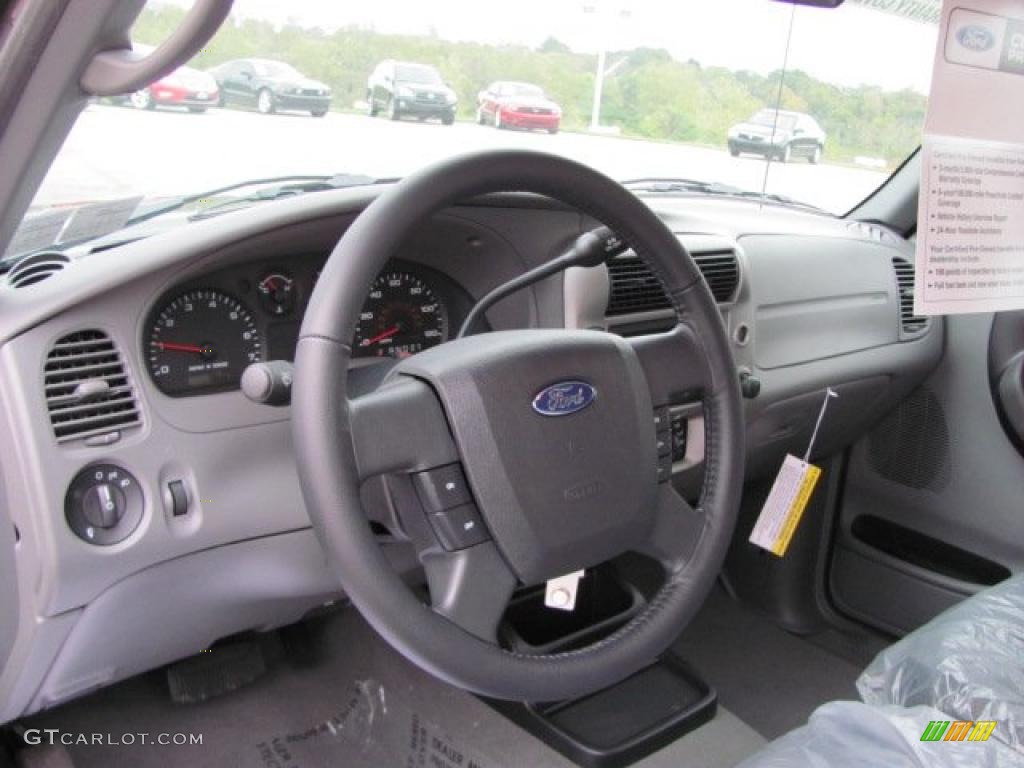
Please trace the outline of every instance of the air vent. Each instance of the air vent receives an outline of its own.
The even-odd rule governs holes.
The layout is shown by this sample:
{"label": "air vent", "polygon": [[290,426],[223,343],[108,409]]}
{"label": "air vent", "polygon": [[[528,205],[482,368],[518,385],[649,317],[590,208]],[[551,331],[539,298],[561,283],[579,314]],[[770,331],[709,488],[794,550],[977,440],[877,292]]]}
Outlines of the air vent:
{"label": "air vent", "polygon": [[7,273],[6,278],[9,285],[15,288],[23,288],[43,281],[62,270],[70,260],[67,256],[59,252],[41,252],[24,257],[16,262]]}
{"label": "air vent", "polygon": [[630,251],[609,261],[610,292],[606,313],[609,316],[668,309],[671,305],[660,281],[640,258]]}
{"label": "air vent", "polygon": [[[608,267],[611,284],[606,315],[612,316],[668,309],[671,305],[660,282],[642,260],[632,252],[628,252],[608,262]],[[730,250],[695,253],[694,258],[716,301],[722,303],[732,299],[739,282],[739,268],[735,253]]]}
{"label": "air vent", "polygon": [[857,236],[877,242],[883,243],[894,244],[898,242],[898,238],[884,228],[880,226],[870,222],[854,220],[849,220],[846,225],[848,230]]}
{"label": "air vent", "polygon": [[55,436],[59,443],[113,433],[142,423],[131,381],[120,355],[112,340],[102,331],[88,330],[70,334],[59,339],[48,353],[44,373],[44,384],[47,406]]}
{"label": "air vent", "polygon": [[739,265],[735,254],[732,250],[700,252],[694,254],[694,259],[710,289],[717,303],[728,302],[733,298],[739,283]]}
{"label": "air vent", "polygon": [[892,262],[896,276],[899,296],[901,328],[907,334],[918,334],[928,327],[928,318],[914,315],[914,265],[903,258],[893,257]]}

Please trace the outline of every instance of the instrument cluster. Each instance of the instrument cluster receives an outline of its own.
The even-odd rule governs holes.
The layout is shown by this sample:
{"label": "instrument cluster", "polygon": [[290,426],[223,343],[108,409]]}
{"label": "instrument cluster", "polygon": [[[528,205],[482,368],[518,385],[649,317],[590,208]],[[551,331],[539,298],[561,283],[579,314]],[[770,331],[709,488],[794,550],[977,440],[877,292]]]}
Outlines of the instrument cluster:
{"label": "instrument cluster", "polygon": [[[176,287],[158,301],[146,323],[143,341],[143,356],[154,385],[167,396],[180,397],[238,389],[242,372],[251,363],[269,360],[293,360],[302,317],[325,260],[323,256],[297,258],[225,269]],[[353,342],[353,358],[368,363],[374,358],[403,358],[447,341],[471,308],[473,299],[449,276],[407,260],[392,260],[374,281],[363,307]]]}

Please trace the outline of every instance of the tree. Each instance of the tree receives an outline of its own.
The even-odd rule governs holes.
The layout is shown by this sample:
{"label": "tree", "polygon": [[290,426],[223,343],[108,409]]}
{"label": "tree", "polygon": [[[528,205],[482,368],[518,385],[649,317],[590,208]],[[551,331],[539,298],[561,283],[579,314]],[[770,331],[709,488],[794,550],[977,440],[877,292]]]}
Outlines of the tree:
{"label": "tree", "polygon": [[552,36],[548,36],[541,44],[538,48],[539,53],[555,53],[568,54],[572,53],[570,47],[566,44]]}

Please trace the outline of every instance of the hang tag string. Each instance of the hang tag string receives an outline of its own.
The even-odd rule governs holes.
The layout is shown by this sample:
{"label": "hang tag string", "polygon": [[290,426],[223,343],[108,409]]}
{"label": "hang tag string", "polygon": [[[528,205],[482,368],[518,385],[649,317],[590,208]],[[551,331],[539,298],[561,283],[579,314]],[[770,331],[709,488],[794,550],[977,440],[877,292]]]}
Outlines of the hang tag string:
{"label": "hang tag string", "polygon": [[827,387],[825,396],[806,452],[803,458],[804,463],[808,462],[818,435],[819,430],[824,418],[830,399],[840,396],[831,387]]}

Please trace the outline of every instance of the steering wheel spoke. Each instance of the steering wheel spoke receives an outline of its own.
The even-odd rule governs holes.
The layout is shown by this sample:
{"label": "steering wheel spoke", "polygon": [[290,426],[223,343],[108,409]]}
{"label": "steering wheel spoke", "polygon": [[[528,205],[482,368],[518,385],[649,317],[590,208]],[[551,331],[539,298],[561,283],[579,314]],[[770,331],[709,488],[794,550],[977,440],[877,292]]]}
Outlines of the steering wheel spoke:
{"label": "steering wheel spoke", "polygon": [[639,359],[647,380],[653,404],[657,407],[671,403],[679,403],[695,400],[712,389],[712,377],[703,346],[694,331],[688,324],[680,323],[668,332],[634,337],[626,339]]}
{"label": "steering wheel spoke", "polygon": [[456,462],[459,457],[440,403],[429,385],[413,377],[399,376],[369,393],[348,401],[349,424],[356,467],[361,481],[390,472],[412,472]]}
{"label": "steering wheel spoke", "polygon": [[467,632],[485,641],[496,644],[498,625],[518,582],[493,542],[488,541],[456,552],[433,553],[423,558],[433,609]]}
{"label": "steering wheel spoke", "polygon": [[639,552],[656,560],[671,574],[680,570],[691,559],[700,539],[704,526],[704,513],[699,507],[695,508],[680,495],[670,483],[664,483],[659,486],[659,495],[653,523],[647,536],[638,548]]}

